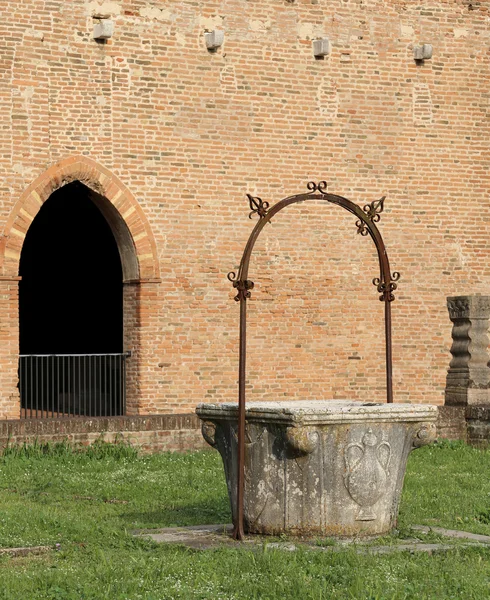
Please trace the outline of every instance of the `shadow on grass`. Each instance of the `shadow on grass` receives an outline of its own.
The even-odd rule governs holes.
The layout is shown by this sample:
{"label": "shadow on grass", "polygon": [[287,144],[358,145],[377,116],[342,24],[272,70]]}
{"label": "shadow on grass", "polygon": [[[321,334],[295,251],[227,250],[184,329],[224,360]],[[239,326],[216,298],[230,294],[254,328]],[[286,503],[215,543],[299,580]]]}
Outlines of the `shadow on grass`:
{"label": "shadow on grass", "polygon": [[153,528],[176,527],[195,525],[214,524],[227,523],[231,522],[231,514],[227,497],[218,499],[212,503],[208,502],[203,502],[190,504],[186,504],[179,506],[162,507],[161,509],[154,511],[129,512],[120,514],[119,519],[123,521],[126,526],[138,528]]}

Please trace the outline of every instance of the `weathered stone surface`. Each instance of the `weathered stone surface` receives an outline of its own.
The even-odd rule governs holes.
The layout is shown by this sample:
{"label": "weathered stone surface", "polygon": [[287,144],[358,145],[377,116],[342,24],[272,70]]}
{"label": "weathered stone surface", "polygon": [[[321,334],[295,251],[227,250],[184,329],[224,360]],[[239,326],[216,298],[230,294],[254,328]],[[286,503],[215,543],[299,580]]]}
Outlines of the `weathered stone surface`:
{"label": "weathered stone surface", "polygon": [[268,542],[261,536],[250,536],[239,542],[231,538],[232,525],[220,525],[208,525],[139,530],[132,532],[134,536],[150,539],[157,543],[174,544],[184,545],[189,548],[202,550],[231,547],[248,551],[271,549],[292,552],[300,549],[317,552],[337,553],[343,552],[348,548],[352,548],[359,554],[388,554],[398,552],[409,552],[414,553],[423,552],[429,554],[470,547],[484,547],[490,545],[490,537],[471,533],[434,527],[418,526],[412,526],[413,530],[420,534],[437,533],[445,537],[470,541],[466,543],[431,543],[421,543],[419,539],[411,538],[397,541],[387,546],[375,546],[367,539],[367,544],[357,539],[353,540],[340,540],[334,545],[321,546],[317,544],[317,539],[302,538],[292,541]]}
{"label": "weathered stone surface", "polygon": [[215,50],[222,46],[224,41],[224,30],[213,30],[213,31],[205,33],[205,40],[206,46],[208,50]]}
{"label": "weathered stone surface", "polygon": [[415,46],[413,49],[414,57],[415,60],[421,60],[432,59],[433,49],[432,45],[428,44],[424,44],[419,46]]}
{"label": "weathered stone surface", "polygon": [[467,407],[461,405],[457,406],[443,405],[438,405],[438,419],[436,425],[438,438],[467,441],[467,426],[465,412],[466,414]]}
{"label": "weathered stone surface", "polygon": [[490,445],[490,405],[482,406],[470,406],[466,407],[467,440],[471,445],[482,448],[488,448]]}
{"label": "weathered stone surface", "polygon": [[32,554],[36,555],[46,553],[54,549],[52,546],[34,546],[30,547],[6,548],[0,548],[0,556],[7,555],[16,557],[32,555]]}
{"label": "weathered stone surface", "polygon": [[94,19],[93,38],[99,40],[103,40],[108,39],[112,37],[114,33],[114,22],[109,19]]}
{"label": "weathered stone surface", "polygon": [[[299,401],[295,402],[249,402],[246,411],[245,496],[245,528],[250,533],[275,534],[316,534],[346,536],[384,534],[395,525],[408,454],[412,449],[429,443],[436,438],[437,406],[426,405],[361,403],[350,401]],[[235,519],[237,468],[237,404],[200,404],[195,411],[203,421],[203,436],[222,455],[233,515]]]}
{"label": "weathered stone surface", "polygon": [[455,530],[438,527],[432,527],[425,526],[415,525],[410,528],[414,531],[422,533],[427,534],[431,532],[447,537],[458,539],[462,539],[469,540],[477,542],[484,544],[490,544],[490,536],[472,533],[459,530]]}
{"label": "weathered stone surface", "polygon": [[312,45],[314,57],[324,57],[330,53],[330,42],[328,38],[324,37],[324,38],[313,40]]}
{"label": "weathered stone surface", "polygon": [[450,405],[472,405],[489,403],[490,374],[488,348],[489,343],[488,332],[490,313],[490,296],[476,296],[467,296],[447,297],[447,304],[450,318],[453,323],[452,337],[453,341],[451,349],[452,358],[447,375],[445,395],[445,404]]}

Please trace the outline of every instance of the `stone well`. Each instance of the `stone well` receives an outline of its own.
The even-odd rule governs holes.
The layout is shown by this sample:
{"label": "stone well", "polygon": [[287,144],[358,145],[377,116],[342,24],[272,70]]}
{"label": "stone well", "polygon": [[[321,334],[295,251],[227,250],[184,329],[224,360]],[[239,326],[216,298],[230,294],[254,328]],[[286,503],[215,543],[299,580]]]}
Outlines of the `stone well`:
{"label": "stone well", "polygon": [[[412,449],[428,444],[436,438],[437,406],[426,405],[365,403],[352,401],[282,401],[278,402],[249,402],[246,407],[244,527],[248,533],[344,536],[380,535],[388,532],[395,526],[408,455]],[[219,404],[200,404],[196,411],[202,421],[202,432],[206,441],[220,452],[223,460],[230,501],[235,522],[237,478],[237,434],[238,406],[234,403]]]}

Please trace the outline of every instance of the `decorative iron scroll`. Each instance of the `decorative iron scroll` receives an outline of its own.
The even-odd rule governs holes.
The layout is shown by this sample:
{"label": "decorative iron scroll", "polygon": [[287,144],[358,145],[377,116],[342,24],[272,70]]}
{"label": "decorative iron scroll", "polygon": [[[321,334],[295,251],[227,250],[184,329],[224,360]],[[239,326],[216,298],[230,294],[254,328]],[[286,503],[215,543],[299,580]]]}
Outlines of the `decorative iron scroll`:
{"label": "decorative iron scroll", "polygon": [[254,289],[254,283],[250,280],[241,280],[237,279],[237,274],[234,272],[229,272],[227,278],[233,283],[233,287],[237,290],[237,294],[233,299],[238,302],[243,298],[244,299],[250,298],[251,294],[250,290]]}
{"label": "decorative iron scroll", "polygon": [[395,272],[391,275],[390,280],[387,284],[379,278],[373,278],[372,283],[377,287],[377,291],[382,295],[378,296],[380,301],[387,301],[391,302],[395,300],[395,295],[394,297],[393,292],[398,287],[396,283],[400,278],[400,272]]}
{"label": "decorative iron scroll", "polygon": [[310,181],[307,185],[307,189],[312,193],[318,192],[322,194],[327,194],[327,182],[325,181],[321,181],[317,184],[318,183]]}
{"label": "decorative iron scroll", "polygon": [[[380,213],[383,212],[384,207],[384,203],[385,197],[382,197],[380,200],[367,204],[363,208],[363,210],[366,215],[366,218],[370,220],[372,223],[376,223],[380,221]],[[358,228],[357,233],[363,236],[367,236],[369,233],[365,220],[360,219],[355,223]]]}
{"label": "decorative iron scroll", "polygon": [[249,200],[249,203],[251,210],[249,217],[251,219],[253,214],[258,214],[260,219],[264,218],[266,215],[269,207],[269,203],[265,201],[258,197],[254,197],[250,194],[246,194]]}

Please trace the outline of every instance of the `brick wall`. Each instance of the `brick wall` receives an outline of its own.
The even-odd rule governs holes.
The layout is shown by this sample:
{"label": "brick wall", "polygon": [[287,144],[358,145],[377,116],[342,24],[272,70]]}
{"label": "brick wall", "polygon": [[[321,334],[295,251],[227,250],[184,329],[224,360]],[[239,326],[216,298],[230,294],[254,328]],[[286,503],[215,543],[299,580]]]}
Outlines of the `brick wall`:
{"label": "brick wall", "polygon": [[72,444],[88,445],[98,440],[109,442],[120,440],[127,442],[144,452],[199,450],[209,448],[202,437],[198,417],[192,414],[179,414],[175,415],[155,415],[126,417],[65,419],[11,420],[0,421],[0,450],[7,445],[17,445],[39,443],[51,443],[67,441]]}
{"label": "brick wall", "polygon": [[[295,2],[224,0],[201,3],[171,0],[165,3],[125,0],[108,2],[9,0],[0,4],[0,195],[1,267],[0,330],[7,342],[0,347],[0,417],[17,417],[15,278],[24,235],[40,206],[54,189],[77,178],[107,199],[107,215],[114,208],[122,223],[117,237],[128,282],[126,342],[135,353],[128,405],[131,413],[179,413],[192,411],[197,402],[236,399],[238,312],[226,274],[236,267],[253,224],[248,218],[247,191],[272,203],[287,195],[305,191],[307,180],[328,180],[329,189],[362,205],[387,195],[380,225],[393,267],[402,274],[393,309],[395,400],[442,403],[451,334],[445,299],[449,294],[488,293],[490,282],[488,223],[490,219],[489,186],[488,3],[441,0],[422,5],[398,1],[318,0]],[[249,398],[335,398],[384,400],[383,307],[370,280],[379,274],[372,241],[357,235],[353,217],[338,207],[320,205],[290,207],[262,232],[249,272],[256,285],[249,307]],[[108,12],[115,21],[114,37],[106,44],[92,40],[93,12]],[[203,32],[217,27],[225,30],[225,45],[214,54],[206,51]],[[331,54],[323,60],[313,59],[311,39],[325,35],[332,41]],[[417,64],[412,57],[414,44],[432,43],[433,59]]]}

